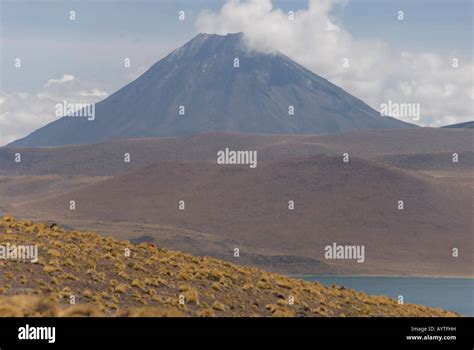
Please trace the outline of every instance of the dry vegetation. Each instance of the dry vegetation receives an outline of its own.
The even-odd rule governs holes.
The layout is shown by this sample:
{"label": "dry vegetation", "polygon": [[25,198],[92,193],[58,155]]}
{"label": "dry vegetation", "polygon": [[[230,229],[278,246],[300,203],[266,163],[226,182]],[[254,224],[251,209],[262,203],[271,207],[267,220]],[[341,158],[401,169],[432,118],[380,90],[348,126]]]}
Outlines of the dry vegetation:
{"label": "dry vegetation", "polygon": [[[326,287],[318,283],[312,283],[206,257],[197,257],[179,252],[162,249],[148,243],[135,245],[127,241],[120,241],[87,232],[67,231],[56,225],[18,220],[9,215],[0,220],[0,245],[38,245],[39,259],[37,263],[9,260],[0,260],[0,316],[264,316],[457,316],[453,313],[412,304],[400,305],[394,300],[384,296],[370,297],[363,293],[336,286]],[[71,305],[71,299],[75,299],[75,304]]]}

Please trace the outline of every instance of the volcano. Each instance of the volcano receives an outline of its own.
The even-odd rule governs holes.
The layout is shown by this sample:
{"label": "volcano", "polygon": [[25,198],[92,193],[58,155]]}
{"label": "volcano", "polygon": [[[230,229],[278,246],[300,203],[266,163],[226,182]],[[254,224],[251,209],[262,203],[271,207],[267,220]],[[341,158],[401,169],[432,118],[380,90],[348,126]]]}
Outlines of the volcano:
{"label": "volcano", "polygon": [[170,137],[217,131],[264,134],[326,134],[368,129],[381,129],[404,128],[415,126],[390,117],[381,117],[379,113],[363,102],[332,83],[303,67],[281,53],[267,54],[249,50],[241,33],[226,35],[200,34],[156,63],[147,71],[135,80],[95,105],[95,118],[82,118],[65,116],[35,131],[26,137],[13,142],[9,146],[21,147],[54,146],[73,144],[86,144],[115,139],[161,137]]}

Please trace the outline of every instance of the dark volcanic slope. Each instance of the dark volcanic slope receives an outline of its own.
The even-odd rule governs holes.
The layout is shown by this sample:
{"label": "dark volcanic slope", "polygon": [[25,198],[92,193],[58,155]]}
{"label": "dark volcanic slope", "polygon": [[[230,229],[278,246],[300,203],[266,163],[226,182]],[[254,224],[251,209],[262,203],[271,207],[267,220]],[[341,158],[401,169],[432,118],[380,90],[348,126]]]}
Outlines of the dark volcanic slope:
{"label": "dark volcanic slope", "polygon": [[464,152],[472,152],[474,149],[474,131],[469,129],[464,130],[454,129],[424,128],[418,128],[414,129],[394,130],[363,131],[332,135],[327,135],[313,136],[315,141],[324,145],[334,151],[340,153],[345,152],[359,157],[368,158],[378,157],[383,155],[406,154]]}
{"label": "dark volcanic slope", "polygon": [[[341,158],[320,155],[306,159],[259,163],[257,169],[250,169],[246,166],[225,166],[208,163],[181,163],[165,162],[124,175],[54,198],[31,204],[27,208],[41,211],[70,220],[124,221],[167,224],[229,238],[244,245],[271,249],[288,255],[303,256],[324,261],[324,246],[334,243],[366,245],[366,262],[360,265],[352,261],[337,262],[346,269],[362,273],[373,271],[389,273],[473,274],[465,268],[472,265],[472,191],[454,185],[437,183],[424,177],[352,157],[350,163],[342,163]],[[462,247],[463,253],[459,258],[451,258],[452,247]],[[76,201],[77,209],[71,212],[68,206],[71,199]],[[288,200],[295,200],[295,211],[288,211]],[[177,210],[180,199],[185,201],[187,210]],[[405,207],[403,211],[397,210],[397,202],[404,199]]]}
{"label": "dark volcanic slope", "polygon": [[[360,100],[281,54],[270,55],[246,51],[241,34],[215,35],[199,34],[195,38],[154,65],[137,79],[96,105],[95,121],[89,121],[85,118],[61,118],[34,132],[25,138],[13,142],[11,146],[48,146],[92,143],[110,139],[173,136],[214,131],[226,131],[250,133],[297,134],[332,133],[364,129],[406,128],[414,126],[389,117],[382,118],[379,113]],[[179,106],[185,106],[185,115],[178,115]],[[295,115],[288,115],[289,106],[294,106]],[[234,67],[234,58],[239,58],[239,68]]]}
{"label": "dark volcanic slope", "polygon": [[462,123],[461,123],[444,126],[443,128],[470,128],[470,129],[474,128],[474,121],[470,121]]}
{"label": "dark volcanic slope", "polygon": [[453,172],[453,173],[465,171],[474,171],[474,152],[460,152],[458,155],[458,163],[453,163],[452,160],[453,156],[452,153],[429,153],[411,154],[391,155],[383,156],[376,159],[382,162],[399,168],[417,170],[448,170]]}
{"label": "dark volcanic slope", "polygon": [[[97,144],[42,148],[14,148],[6,147],[0,148],[0,175],[40,175],[53,174],[70,175],[109,176],[122,173],[164,161],[207,161],[216,162],[216,152],[227,147],[237,150],[258,150],[258,160],[276,160],[295,159],[319,154],[334,155],[341,155],[346,152],[353,156],[369,159],[391,155],[401,156],[406,155],[415,162],[418,154],[445,153],[445,157],[432,158],[438,165],[430,163],[426,157],[422,157],[423,165],[430,169],[439,168],[444,161],[446,167],[453,166],[449,153],[460,153],[459,163],[455,166],[466,168],[466,157],[460,154],[473,151],[474,131],[469,129],[451,129],[413,128],[408,129],[359,131],[334,135],[267,135],[216,133],[209,133],[177,138],[135,139],[109,141]],[[124,163],[124,153],[131,153],[131,163]],[[14,163],[15,155],[18,151],[22,156],[21,163]],[[388,159],[389,163],[397,165],[402,164]],[[409,168],[417,168],[415,164]]]}

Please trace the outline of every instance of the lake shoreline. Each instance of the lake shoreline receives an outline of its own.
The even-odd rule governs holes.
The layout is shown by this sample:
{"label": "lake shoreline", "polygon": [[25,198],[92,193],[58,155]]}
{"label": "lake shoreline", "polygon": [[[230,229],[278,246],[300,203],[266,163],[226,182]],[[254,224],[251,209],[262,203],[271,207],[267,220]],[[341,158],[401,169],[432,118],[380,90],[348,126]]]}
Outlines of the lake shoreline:
{"label": "lake shoreline", "polygon": [[403,304],[417,304],[456,312],[463,316],[474,317],[474,305],[473,300],[474,282],[474,278],[458,277],[430,277],[408,276],[353,276],[329,275],[325,276],[317,275],[294,275],[290,278],[300,279],[309,282],[316,282],[327,287],[336,286],[342,286],[346,288],[365,293],[372,296],[383,295],[396,300],[401,300]]}
{"label": "lake shoreline", "polygon": [[361,275],[350,275],[336,274],[332,275],[314,274],[288,274],[287,276],[291,278],[300,278],[304,279],[305,278],[318,276],[317,277],[343,278],[348,277],[381,278],[381,277],[386,278],[422,278],[443,279],[474,279],[474,275],[447,276],[429,275],[380,275],[376,274],[372,275],[365,274]]}

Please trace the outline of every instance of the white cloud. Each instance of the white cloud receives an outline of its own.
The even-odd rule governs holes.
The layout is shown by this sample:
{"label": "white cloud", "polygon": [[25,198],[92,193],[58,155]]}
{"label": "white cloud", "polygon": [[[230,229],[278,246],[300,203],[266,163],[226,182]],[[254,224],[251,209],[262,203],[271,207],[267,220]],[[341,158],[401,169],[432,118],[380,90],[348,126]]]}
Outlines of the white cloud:
{"label": "white cloud", "polygon": [[83,82],[71,75],[64,74],[61,78],[48,80],[38,92],[33,94],[21,92],[15,93],[0,93],[0,145],[4,145],[10,142],[27,135],[37,129],[56,119],[55,112],[55,108],[56,104],[65,102],[70,103],[95,103],[109,95],[106,92],[96,88],[92,88],[89,83]]}
{"label": "white cloud", "polygon": [[[287,13],[273,7],[271,0],[250,0],[245,2],[229,1],[217,13],[205,11],[200,14],[196,23],[197,29],[201,32],[222,34],[243,32],[245,40],[250,49],[266,52],[279,51],[363,100],[378,110],[381,104],[389,100],[402,103],[419,103],[421,107],[421,117],[419,124],[427,126],[436,126],[473,119],[472,110],[473,99],[472,80],[473,62],[469,59],[459,58],[459,68],[452,68],[452,61],[454,56],[423,52],[397,52],[382,40],[363,40],[354,38],[337,19],[331,17],[331,11],[335,4],[346,2],[339,0],[309,0],[308,9],[296,10],[294,20],[289,20]],[[344,58],[349,60],[349,67],[343,67]]]}
{"label": "white cloud", "polygon": [[45,87],[49,87],[55,84],[61,84],[67,82],[73,81],[75,78],[74,76],[66,74],[65,74],[59,79],[50,79],[45,85]]}
{"label": "white cloud", "polygon": [[103,98],[109,95],[104,91],[102,91],[98,89],[94,89],[91,91],[80,91],[79,94],[80,96],[85,97],[99,97]]}

